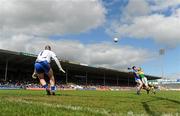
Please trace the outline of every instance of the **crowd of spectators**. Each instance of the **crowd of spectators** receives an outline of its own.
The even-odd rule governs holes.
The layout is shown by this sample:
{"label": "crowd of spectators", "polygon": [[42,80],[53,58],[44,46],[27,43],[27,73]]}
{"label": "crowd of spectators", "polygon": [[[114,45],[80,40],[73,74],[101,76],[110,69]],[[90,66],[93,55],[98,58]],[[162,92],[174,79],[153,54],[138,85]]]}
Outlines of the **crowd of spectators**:
{"label": "crowd of spectators", "polygon": [[0,88],[22,88],[31,87],[29,86],[34,87],[41,87],[39,84],[32,81],[25,81],[13,80],[3,81],[5,80],[0,80]]}
{"label": "crowd of spectators", "polygon": [[[114,90],[129,89],[133,87],[121,86],[112,86],[108,85],[104,86],[102,84],[98,84],[88,83],[87,84],[83,83],[83,84],[72,83],[64,84],[66,83],[57,82],[56,85],[57,89],[66,90]],[[27,81],[11,80],[6,81],[2,80],[0,80],[0,89],[9,88],[17,88],[21,89],[34,88],[42,88],[42,86],[40,85],[38,80]]]}

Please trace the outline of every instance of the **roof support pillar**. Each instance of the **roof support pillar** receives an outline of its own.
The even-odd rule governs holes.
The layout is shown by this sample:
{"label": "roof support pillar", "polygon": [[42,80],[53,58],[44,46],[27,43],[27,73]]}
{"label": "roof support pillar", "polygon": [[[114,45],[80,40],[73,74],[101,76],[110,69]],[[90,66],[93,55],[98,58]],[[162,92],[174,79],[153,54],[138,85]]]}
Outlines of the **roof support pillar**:
{"label": "roof support pillar", "polygon": [[128,88],[129,86],[129,75],[128,77]]}
{"label": "roof support pillar", "polygon": [[86,87],[87,85],[87,78],[88,74],[86,70]]}
{"label": "roof support pillar", "polygon": [[119,84],[119,78],[117,74],[117,87]]}
{"label": "roof support pillar", "polygon": [[8,67],[8,62],[9,62],[7,58],[6,62],[5,73],[5,75],[4,80],[7,81],[7,77]]}
{"label": "roof support pillar", "polygon": [[68,84],[68,69],[66,69],[66,84]]}
{"label": "roof support pillar", "polygon": [[104,71],[104,83],[103,81],[105,87],[106,84],[106,76]]}

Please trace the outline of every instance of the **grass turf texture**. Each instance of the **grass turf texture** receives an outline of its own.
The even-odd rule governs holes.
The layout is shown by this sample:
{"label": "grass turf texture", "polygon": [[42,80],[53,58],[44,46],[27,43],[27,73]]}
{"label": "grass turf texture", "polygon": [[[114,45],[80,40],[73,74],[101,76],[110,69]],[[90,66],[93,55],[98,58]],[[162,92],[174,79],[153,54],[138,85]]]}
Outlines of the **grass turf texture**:
{"label": "grass turf texture", "polygon": [[65,116],[69,115],[76,116],[119,116],[130,115],[128,116],[137,115],[143,115],[147,116],[152,115],[152,116],[167,115],[174,116],[172,115],[179,116],[180,114],[180,92],[174,91],[161,91],[156,94],[157,95],[151,94],[148,95],[144,92],[139,96],[135,94],[135,91],[77,91],[58,91],[56,96],[47,96],[45,91],[41,91],[19,90],[0,90],[0,116]]}

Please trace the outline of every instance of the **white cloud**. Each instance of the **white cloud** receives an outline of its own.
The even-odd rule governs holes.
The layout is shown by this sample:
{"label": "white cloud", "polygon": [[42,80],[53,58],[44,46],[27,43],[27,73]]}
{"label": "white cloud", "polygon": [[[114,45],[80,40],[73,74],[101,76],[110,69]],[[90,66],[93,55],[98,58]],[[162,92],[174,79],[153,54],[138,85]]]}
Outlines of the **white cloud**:
{"label": "white cloud", "polygon": [[133,17],[141,16],[146,15],[150,13],[150,8],[148,4],[145,0],[130,0],[128,4],[124,9],[123,12],[124,10],[123,15],[123,17],[127,20],[128,18],[128,21],[132,20]]}
{"label": "white cloud", "polygon": [[11,34],[13,35],[18,33],[19,34],[27,34],[42,35],[61,34],[75,33],[84,32],[97,27],[101,25],[105,22],[105,13],[106,13],[105,9],[98,0],[90,0],[86,1],[82,0],[60,0],[62,1],[56,0],[5,0],[1,0],[0,3],[0,31],[6,34]]}
{"label": "white cloud", "polygon": [[[134,65],[138,64],[139,65],[147,60],[150,56],[148,51],[147,50],[139,49],[128,46],[117,46],[111,43],[104,43],[88,44],[84,44],[78,41],[68,40],[54,40],[54,41],[44,38],[35,38],[32,36],[23,35],[19,35],[8,39],[8,42],[7,40],[3,40],[0,44],[0,48],[16,51],[20,51],[33,53],[37,54],[43,49],[46,44],[50,44],[52,47],[52,49],[57,55],[59,57],[62,59],[70,60],[71,61],[83,63],[100,67],[104,67],[118,69],[122,69],[128,66]],[[35,41],[30,41],[33,39]]]}
{"label": "white cloud", "polygon": [[169,17],[165,17],[161,15],[150,15],[152,16],[147,16],[139,17],[134,19],[133,24],[129,25],[122,25],[119,27],[118,27],[116,31],[118,32],[120,36],[128,36],[142,39],[143,38],[147,38],[147,37],[155,39],[155,41],[171,45],[177,44],[177,42],[180,42],[180,34],[178,28],[180,28],[180,17],[174,17],[176,16]]}
{"label": "white cloud", "polygon": [[155,3],[154,4],[154,5],[151,6],[151,9],[154,11],[162,10],[167,8],[170,7],[176,7],[179,3],[180,5],[180,0],[148,0]]}
{"label": "white cloud", "polygon": [[[128,3],[128,4],[124,10],[124,14],[127,14],[124,16],[123,14],[120,21],[115,20],[117,21],[112,22],[111,26],[108,30],[107,28],[109,34],[113,35],[114,33],[120,37],[121,38],[126,37],[139,38],[137,39],[151,38],[155,40],[157,42],[172,46],[176,45],[180,43],[180,35],[179,31],[180,25],[180,8],[176,8],[176,7],[179,3],[180,6],[180,1],[178,0],[172,0],[172,4],[170,0],[165,1],[163,0],[154,0],[155,4],[153,6],[149,4],[147,3],[149,2],[142,0],[141,2],[143,3],[138,3],[141,1],[139,0],[133,0]],[[165,16],[164,14],[158,13],[152,13],[155,9],[157,10],[167,8],[171,7],[169,6],[173,7],[174,6],[175,7],[170,16]],[[139,7],[135,5],[139,4],[139,6]],[[129,16],[129,18],[126,17]]]}
{"label": "white cloud", "polygon": [[90,64],[96,64],[98,66],[109,67],[118,68],[123,67],[123,68],[131,65],[140,64],[144,62],[148,59],[149,55],[148,55],[146,50],[138,49],[132,48],[134,47],[126,46],[114,46],[113,44],[103,43],[101,43],[99,44],[88,45],[87,47],[88,59]]}
{"label": "white cloud", "polygon": [[[52,48],[57,54],[60,58],[84,63],[88,64],[93,65],[111,68],[119,68],[129,66],[129,65],[140,64],[147,60],[149,56],[147,50],[139,49],[127,46],[115,46],[109,43],[89,44],[84,44],[78,41],[58,40],[50,40],[46,38],[47,36],[57,34],[61,35],[66,34],[79,33],[84,32],[102,25],[105,21],[106,9],[102,5],[100,1],[96,0],[61,0],[62,1],[56,0],[1,0],[0,3],[0,48],[16,51],[21,51],[32,52],[37,54],[46,44],[51,44]],[[142,15],[146,14],[146,11],[144,11],[139,14]],[[132,13],[132,11],[128,11],[128,12]],[[136,11],[141,11],[140,9]]]}

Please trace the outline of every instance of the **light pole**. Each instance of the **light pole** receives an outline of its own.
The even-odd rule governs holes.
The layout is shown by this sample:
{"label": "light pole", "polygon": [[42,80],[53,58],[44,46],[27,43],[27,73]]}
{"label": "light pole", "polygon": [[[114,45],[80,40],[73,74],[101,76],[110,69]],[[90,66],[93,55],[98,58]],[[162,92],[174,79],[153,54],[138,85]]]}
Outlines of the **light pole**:
{"label": "light pole", "polygon": [[162,49],[159,49],[159,53],[161,60],[161,67],[162,75],[162,79],[164,79],[164,82],[166,80],[164,76],[164,66],[163,57],[165,53],[165,49],[164,48],[160,48]]}

